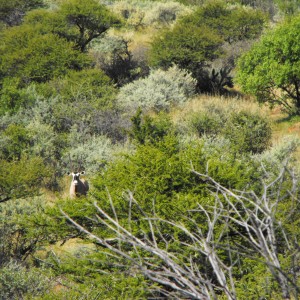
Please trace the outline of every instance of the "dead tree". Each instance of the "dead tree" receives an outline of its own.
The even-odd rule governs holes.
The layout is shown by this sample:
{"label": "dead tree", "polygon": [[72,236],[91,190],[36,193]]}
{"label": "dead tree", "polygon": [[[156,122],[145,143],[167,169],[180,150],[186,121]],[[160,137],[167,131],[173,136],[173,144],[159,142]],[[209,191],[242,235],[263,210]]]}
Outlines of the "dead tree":
{"label": "dead tree", "polygon": [[[200,204],[192,212],[205,217],[207,222],[205,230],[187,211],[186,217],[187,223],[159,218],[155,214],[150,216],[141,208],[130,192],[128,199],[128,220],[127,225],[120,221],[111,198],[110,199],[112,213],[108,213],[95,202],[94,204],[97,214],[94,221],[105,226],[111,233],[111,239],[106,239],[89,231],[71,218],[63,210],[62,213],[77,229],[114,253],[118,257],[128,261],[146,277],[160,286],[159,293],[174,299],[217,299],[220,294],[225,295],[227,299],[237,299],[235,288],[235,279],[232,268],[238,263],[234,259],[236,253],[255,259],[253,253],[259,256],[280,288],[283,299],[291,299],[291,293],[297,299],[299,291],[296,283],[297,277],[296,272],[293,272],[294,280],[281,264],[278,246],[278,236],[284,237],[285,246],[293,252],[293,257],[297,258],[299,254],[299,247],[292,250],[293,244],[292,237],[287,234],[278,217],[278,207],[281,202],[286,200],[300,202],[296,199],[298,182],[295,174],[284,167],[278,176],[272,182],[262,182],[263,191],[259,193],[239,191],[233,191],[221,185],[207,174],[203,174],[191,170],[206,182],[215,200],[213,206],[205,207]],[[230,243],[226,236],[229,230],[234,231],[246,242],[248,248],[242,247],[234,249],[229,248]],[[135,234],[131,227],[135,221],[132,217],[133,213],[133,206],[138,207],[140,214],[138,219],[146,224],[144,231]],[[183,239],[173,236],[167,238],[161,230],[163,224],[167,225],[184,235]],[[210,273],[205,272],[198,260],[194,258],[200,254],[209,265]],[[226,261],[220,254],[221,247],[226,247],[227,256]],[[175,241],[179,246],[178,251],[172,251],[170,246]],[[192,231],[186,224],[193,224]],[[287,176],[290,184],[286,185]]]}
{"label": "dead tree", "polygon": [[[293,290],[296,297],[298,299],[299,288],[294,280],[290,278],[288,273],[281,264],[279,257],[278,244],[279,246],[278,236],[284,236],[285,247],[292,252],[295,258],[299,253],[299,246],[292,251],[293,241],[287,234],[281,221],[278,216],[278,210],[279,204],[286,200],[291,200],[299,204],[299,199],[297,199],[298,183],[296,174],[285,167],[283,167],[277,177],[270,182],[262,182],[263,191],[259,195],[253,191],[248,192],[238,191],[233,191],[221,185],[208,175],[199,173],[193,169],[193,172],[211,184],[212,192],[219,203],[227,204],[227,210],[223,209],[222,218],[226,224],[233,224],[238,225],[230,227],[245,240],[250,247],[247,252],[244,247],[239,248],[240,253],[246,256],[251,256],[251,250],[258,254],[280,287],[283,299],[291,299],[291,290]],[[244,229],[243,233],[236,228]],[[288,180],[288,186],[283,187]],[[287,211],[287,215],[291,213]]]}

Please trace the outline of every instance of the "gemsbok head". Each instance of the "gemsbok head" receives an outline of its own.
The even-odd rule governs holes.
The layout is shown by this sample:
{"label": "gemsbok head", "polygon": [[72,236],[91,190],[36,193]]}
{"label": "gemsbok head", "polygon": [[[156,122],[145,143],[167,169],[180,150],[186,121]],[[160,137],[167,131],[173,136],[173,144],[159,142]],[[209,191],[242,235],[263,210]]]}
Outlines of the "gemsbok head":
{"label": "gemsbok head", "polygon": [[89,189],[89,187],[88,182],[84,179],[80,178],[80,174],[81,175],[85,174],[85,171],[80,171],[82,172],[75,172],[77,173],[71,172],[66,173],[71,176],[72,176],[72,179],[70,187],[70,198],[73,199],[77,197],[84,196],[86,195]]}
{"label": "gemsbok head", "polygon": [[[71,155],[69,153],[69,170],[72,170],[72,172],[67,172],[67,176],[68,175],[72,176],[72,179],[70,187],[70,198],[73,199],[77,197],[84,196],[86,196],[89,189],[89,185],[87,181],[84,179],[80,178],[81,175],[85,174],[84,168],[82,163],[83,161],[83,157],[77,157],[76,163],[75,165],[75,161],[71,159]],[[77,170],[76,172],[73,170]]]}

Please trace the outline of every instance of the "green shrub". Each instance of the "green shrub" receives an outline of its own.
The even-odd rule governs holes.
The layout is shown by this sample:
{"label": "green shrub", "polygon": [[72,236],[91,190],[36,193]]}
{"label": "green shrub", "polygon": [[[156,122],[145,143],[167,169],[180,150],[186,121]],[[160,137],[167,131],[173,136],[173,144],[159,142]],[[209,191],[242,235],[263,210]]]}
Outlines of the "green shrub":
{"label": "green shrub", "polygon": [[260,153],[268,149],[271,145],[271,137],[272,133],[270,121],[263,115],[258,112],[248,112],[242,109],[236,111],[234,108],[229,106],[224,108],[211,105],[204,104],[199,112],[189,114],[178,128],[179,132],[183,134],[189,133],[196,134],[200,137],[205,136],[210,137],[222,137],[222,136],[230,142],[232,147],[232,152],[251,153],[253,154]]}
{"label": "green shrub", "polygon": [[129,108],[135,110],[139,107],[145,110],[149,110],[153,109],[157,111],[164,110],[168,110],[173,105],[181,105],[194,95],[196,82],[188,72],[180,69],[176,66],[173,66],[166,71],[160,70],[152,70],[147,78],[137,80],[122,87],[118,96],[118,100],[121,106],[125,108]]}
{"label": "green shrub", "polygon": [[33,268],[28,269],[20,264],[15,262],[11,262],[1,268],[0,269],[0,299],[24,299],[28,297],[32,298],[43,295],[49,288],[49,279],[40,272],[40,270]]}
{"label": "green shrub", "polygon": [[213,115],[207,112],[202,112],[204,113],[195,113],[190,116],[190,118],[189,123],[193,131],[196,131],[199,136],[205,135],[209,136],[212,135],[214,136],[219,134],[222,130],[224,125],[224,120],[219,116],[221,115],[213,114]]}
{"label": "green shrub", "polygon": [[193,13],[187,16],[182,20],[182,24],[187,26],[191,25],[196,26],[204,25],[210,28],[214,31],[226,42],[230,44],[241,40],[254,39],[261,33],[264,27],[264,23],[266,20],[266,16],[259,10],[255,10],[248,6],[236,5],[228,5],[223,1],[208,1],[207,3]]}
{"label": "green shrub", "polygon": [[42,0],[12,0],[10,1],[0,0],[0,21],[4,23],[9,26],[14,26],[19,25],[22,21],[25,14],[29,11],[36,8],[45,6],[44,5],[44,1]]}
{"label": "green shrub", "polygon": [[[65,171],[71,171],[73,172],[78,169],[82,168],[87,171],[88,174],[94,174],[98,172],[108,161],[112,160],[114,153],[118,150],[117,146],[112,144],[111,140],[105,136],[99,136],[86,134],[83,132],[79,132],[77,126],[73,126],[70,133],[68,137],[70,146],[69,150],[65,152],[64,156],[62,158],[62,164],[66,166]],[[69,161],[70,157],[73,162],[77,164],[73,166],[74,170],[70,170],[70,165]]]}
{"label": "green shrub", "polygon": [[66,74],[69,69],[80,69],[86,66],[90,65],[90,59],[85,55],[73,49],[73,44],[65,40],[52,33],[44,33],[37,27],[29,25],[22,25],[17,27],[13,27],[4,31],[2,35],[3,42],[0,48],[0,53],[2,58],[0,62],[1,69],[0,80],[4,77],[16,77],[20,78],[20,83],[21,87],[31,82],[45,82],[56,76]]}
{"label": "green shrub", "polygon": [[187,7],[177,2],[173,2],[147,1],[141,1],[123,0],[121,1],[116,1],[113,5],[113,10],[123,18],[124,18],[128,27],[132,27],[136,29],[140,27],[151,26],[164,26],[169,25],[175,21],[180,17],[192,11]]}
{"label": "green shrub", "polygon": [[215,143],[211,142],[206,146],[205,141],[191,142],[187,145],[180,146],[177,139],[170,133],[154,144],[150,143],[138,146],[135,153],[122,157],[107,165],[106,170],[94,180],[94,194],[103,206],[109,205],[107,192],[114,199],[116,206],[124,212],[128,209],[129,204],[126,195],[126,191],[130,190],[143,209],[149,214],[155,208],[158,215],[163,215],[170,219],[178,213],[192,208],[199,201],[211,201],[206,193],[206,183],[192,173],[191,164],[197,171],[205,173],[207,168],[210,175],[226,187],[243,188],[254,183],[259,173],[256,162],[247,157],[232,151],[230,142]]}
{"label": "green shrub", "polygon": [[85,52],[88,46],[91,41],[107,31],[110,27],[119,25],[120,21],[106,6],[94,0],[87,0],[83,2],[79,0],[68,0],[60,3],[59,7],[52,10],[36,10],[29,13],[26,17],[24,23],[29,25],[42,27],[43,32],[52,33],[72,43],[76,49]]}
{"label": "green shrub", "polygon": [[0,202],[7,201],[13,199],[25,198],[39,193],[41,186],[45,179],[51,176],[51,171],[49,167],[45,165],[44,161],[40,157],[28,158],[23,155],[19,161],[14,161],[0,160]]}
{"label": "green shrub", "polygon": [[275,4],[277,4],[277,6],[282,13],[287,16],[294,16],[298,14],[300,8],[299,3],[298,1],[288,0],[274,0]]}
{"label": "green shrub", "polygon": [[60,154],[64,147],[63,145],[59,145],[59,135],[56,134],[53,127],[50,125],[42,123],[40,120],[33,120],[26,126],[26,130],[28,131],[28,135],[30,139],[31,147],[27,149],[27,153],[31,156],[37,156],[42,158],[46,161],[50,161],[59,160]]}
{"label": "green shrub", "polygon": [[232,44],[238,41],[252,39],[258,36],[261,32],[264,26],[264,15],[258,11],[240,6],[230,6],[223,2],[219,1],[211,1],[194,12],[180,19],[173,27],[158,34],[153,40],[151,44],[150,57],[150,61],[153,66],[166,68],[174,63],[192,73],[193,77],[197,79],[197,87],[199,92],[219,92],[223,90],[225,85],[232,86],[231,75],[226,68],[217,69],[206,72],[210,67],[212,62],[218,58],[222,59],[222,55],[225,51],[224,44]]}
{"label": "green shrub", "polygon": [[39,226],[40,220],[45,218],[43,211],[46,206],[44,197],[33,197],[33,194],[25,195],[31,197],[27,199],[17,199],[19,200],[12,199],[1,204],[0,209],[0,216],[1,220],[0,227],[0,267],[4,266],[12,260],[19,262],[28,260],[45,241],[50,241],[55,233],[52,234],[48,232],[45,227]]}
{"label": "green shrub", "polygon": [[30,145],[30,138],[28,130],[24,126],[11,123],[3,132],[0,137],[0,158],[8,160],[20,160],[23,153],[27,151]]}
{"label": "green shrub", "polygon": [[271,139],[271,128],[269,122],[264,118],[258,115],[252,115],[246,112],[241,112],[236,114],[233,113],[230,119],[225,126],[223,133],[239,151],[245,152],[258,153],[262,152],[270,147]]}
{"label": "green shrub", "polygon": [[152,9],[147,12],[144,18],[144,20],[145,24],[149,26],[150,25],[163,26],[170,25],[176,21],[179,18],[191,12],[191,10],[187,7],[177,2],[173,2],[172,1],[168,2],[159,2],[153,3],[153,5]]}
{"label": "green shrub", "polygon": [[132,123],[132,127],[128,133],[130,138],[137,143],[142,145],[150,143],[150,144],[154,144],[158,143],[162,141],[164,137],[173,132],[173,128],[172,123],[167,115],[163,113],[159,114],[156,118],[152,118],[147,115],[143,118],[141,109],[138,109],[136,114],[131,119]]}
{"label": "green shrub", "polygon": [[269,171],[269,173],[273,174],[280,171],[283,161],[285,164],[288,160],[289,163],[294,165],[295,171],[299,169],[295,161],[296,156],[295,155],[300,144],[299,138],[295,136],[286,136],[276,144],[274,143],[272,147],[261,153],[253,157],[263,164]]}
{"label": "green shrub", "polygon": [[35,95],[33,95],[30,87],[26,87],[22,88],[23,85],[20,78],[14,77],[13,78],[7,77],[9,78],[4,78],[2,84],[2,88],[0,92],[0,117],[7,113],[11,115],[17,112],[20,108],[24,107],[29,107],[33,105],[36,100]]}
{"label": "green shrub", "polygon": [[131,52],[128,48],[128,41],[123,38],[116,36],[107,35],[99,39],[95,40],[92,45],[93,55],[97,63],[102,70],[119,86],[126,84],[140,76],[143,66],[136,61],[135,61]]}
{"label": "green shrub", "polygon": [[60,97],[62,101],[66,103],[75,102],[87,102],[97,109],[113,108],[114,98],[116,91],[110,79],[102,70],[96,69],[87,69],[79,71],[70,71],[63,77],[56,78],[47,83],[38,85],[36,86],[37,92],[47,98]]}
{"label": "green shrub", "polygon": [[[147,284],[142,276],[135,274],[133,275],[124,273],[120,271],[114,272],[110,270],[105,274],[98,275],[94,263],[90,268],[89,272],[86,277],[75,278],[75,281],[69,280],[64,281],[67,287],[62,287],[61,291],[43,293],[43,295],[39,295],[38,299],[33,298],[37,300],[50,300],[73,299],[80,299],[84,300],[91,299],[146,299],[151,295],[147,290]],[[74,267],[74,257],[72,261],[73,269]],[[103,268],[103,264],[100,263],[100,268]],[[91,278],[92,276],[96,278]]]}
{"label": "green shrub", "polygon": [[291,115],[295,114],[300,115],[300,89],[299,85],[300,79],[299,71],[300,61],[298,54],[300,50],[300,36],[299,32],[300,26],[300,17],[295,17],[282,23],[275,28],[266,33],[253,47],[240,58],[237,65],[237,72],[236,81],[241,87],[244,92],[255,95],[257,99],[260,103],[266,103],[272,106],[278,105],[285,110]]}
{"label": "green shrub", "polygon": [[176,63],[180,68],[186,69],[195,74],[196,70],[206,65],[208,61],[210,61],[220,56],[221,52],[220,47],[222,43],[222,40],[218,34],[208,27],[204,25],[186,24],[178,22],[173,28],[162,32],[154,38],[151,44],[150,55],[150,61],[153,66],[167,68]]}

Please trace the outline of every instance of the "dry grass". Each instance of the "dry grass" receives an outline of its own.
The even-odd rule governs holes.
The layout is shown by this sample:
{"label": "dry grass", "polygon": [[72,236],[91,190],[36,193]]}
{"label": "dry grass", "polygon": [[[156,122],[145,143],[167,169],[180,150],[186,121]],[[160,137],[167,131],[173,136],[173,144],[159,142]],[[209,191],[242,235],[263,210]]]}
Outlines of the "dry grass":
{"label": "dry grass", "polygon": [[[300,140],[300,117],[288,118],[287,114],[283,113],[279,108],[271,109],[267,106],[260,106],[253,98],[247,97],[243,98],[239,97],[228,97],[204,95],[200,95],[191,100],[182,107],[175,107],[170,113],[171,119],[176,125],[187,120],[192,113],[208,111],[210,107],[214,107],[226,112],[234,111],[235,112],[246,111],[254,114],[258,114],[269,120],[272,128],[272,145],[275,146],[288,136],[297,136]],[[296,158],[300,160],[300,148],[295,154]]]}
{"label": "dry grass", "polygon": [[213,107],[218,108],[223,111],[228,112],[232,111],[236,112],[245,111],[250,112],[254,114],[256,113],[267,117],[270,113],[269,109],[266,107],[259,106],[253,99],[249,98],[244,99],[236,97],[210,96],[212,95],[201,95],[196,97],[188,102],[182,107],[177,107],[172,110],[170,114],[172,119],[174,123],[178,123],[192,113],[208,111],[208,108]]}
{"label": "dry grass", "polygon": [[72,254],[73,255],[81,251],[88,252],[92,252],[96,248],[94,244],[92,243],[83,242],[81,239],[71,239],[62,245],[59,243],[50,246],[52,251],[58,256],[63,256]]}
{"label": "dry grass", "polygon": [[44,198],[49,205],[53,206],[58,199],[68,198],[69,196],[69,189],[71,180],[69,176],[68,177],[67,175],[60,178],[59,187],[58,191],[52,191],[49,189],[45,188],[41,189],[41,192]]}
{"label": "dry grass", "polygon": [[139,48],[147,47],[148,48],[153,38],[156,34],[158,31],[157,29],[150,27],[146,27],[146,28],[138,30],[130,29],[124,29],[120,30],[116,29],[113,28],[109,30],[109,34],[121,37],[128,41],[129,41],[129,49],[130,51],[134,51]]}
{"label": "dry grass", "polygon": [[68,258],[77,254],[81,252],[87,253],[91,253],[97,248],[94,244],[90,242],[86,242],[80,239],[76,238],[67,241],[63,244],[60,242],[55,243],[57,244],[47,246],[45,249],[36,251],[35,256],[36,257],[43,260],[47,258],[50,254],[54,257],[58,259],[64,258],[62,257]]}
{"label": "dry grass", "polygon": [[[291,136],[298,138],[300,141],[300,118],[299,116],[291,117],[281,111],[280,108],[276,108],[271,111],[270,116],[273,122],[272,123],[272,142],[273,146],[277,146],[276,145],[281,143],[286,137]],[[300,148],[299,146],[297,150],[294,154],[294,158],[298,161],[300,161]]]}

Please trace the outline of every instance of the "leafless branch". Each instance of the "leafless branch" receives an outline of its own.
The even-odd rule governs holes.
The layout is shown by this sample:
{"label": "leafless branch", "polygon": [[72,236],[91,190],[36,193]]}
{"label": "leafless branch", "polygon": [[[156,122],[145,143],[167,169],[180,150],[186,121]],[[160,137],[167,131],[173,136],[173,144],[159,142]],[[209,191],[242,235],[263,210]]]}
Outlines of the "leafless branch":
{"label": "leafless branch", "polygon": [[[286,247],[294,256],[299,255],[299,247],[295,247],[295,241],[291,239],[278,217],[278,207],[284,201],[289,200],[298,202],[296,196],[298,183],[293,172],[284,167],[276,178],[268,182],[262,182],[262,189],[260,193],[231,190],[222,185],[208,175],[209,167],[204,174],[191,170],[208,183],[214,204],[205,207],[199,203],[196,208],[187,212],[186,216],[182,216],[181,221],[163,219],[157,216],[153,207],[153,213],[149,216],[130,192],[128,194],[128,221],[123,224],[119,217],[112,198],[108,195],[112,212],[111,215],[106,211],[95,201],[94,205],[97,211],[96,221],[102,224],[111,234],[111,238],[106,239],[92,233],[68,216],[65,212],[61,211],[67,220],[80,231],[111,251],[115,257],[123,258],[136,267],[144,276],[160,285],[159,292],[172,298],[205,299],[217,299],[219,294],[225,295],[227,299],[236,299],[235,280],[233,269],[239,261],[240,256],[246,256],[264,263],[281,289],[283,299],[291,299],[291,294],[294,289],[296,295],[299,291],[296,282],[297,276],[294,271],[291,277],[282,265],[278,248],[280,235],[280,242],[284,242]],[[139,213],[139,220],[147,229],[140,228],[138,234],[134,232],[133,206]],[[167,238],[162,228],[166,227],[180,233],[184,238],[173,237]],[[245,241],[245,245],[232,242],[228,236],[229,232],[237,235],[239,239]],[[193,218],[194,214],[205,218],[205,227]],[[228,256],[225,261],[220,254],[225,252]],[[174,241],[178,247],[175,251],[171,246]],[[286,181],[287,175],[290,179],[288,187]],[[123,245],[127,246],[126,250]]]}

